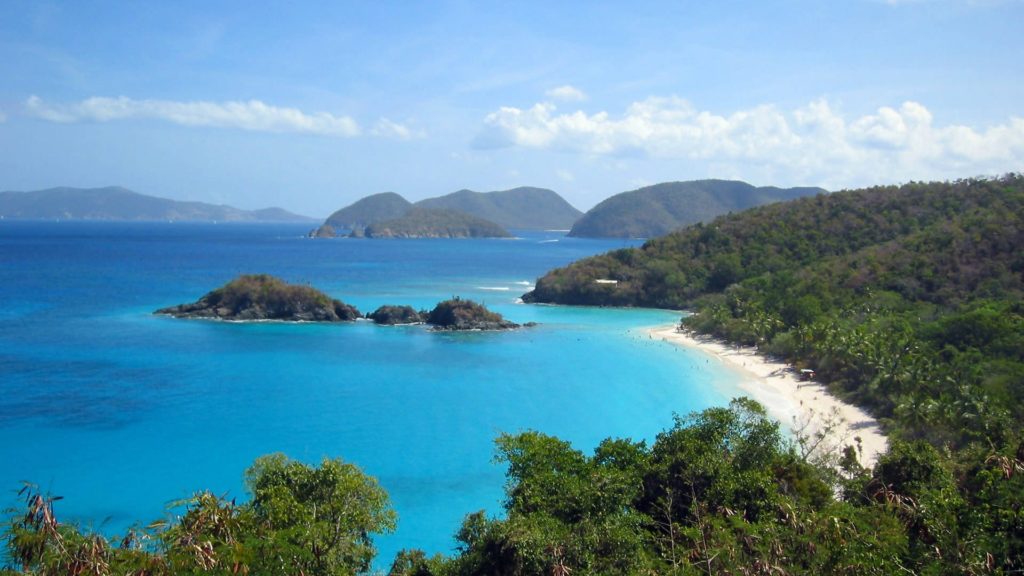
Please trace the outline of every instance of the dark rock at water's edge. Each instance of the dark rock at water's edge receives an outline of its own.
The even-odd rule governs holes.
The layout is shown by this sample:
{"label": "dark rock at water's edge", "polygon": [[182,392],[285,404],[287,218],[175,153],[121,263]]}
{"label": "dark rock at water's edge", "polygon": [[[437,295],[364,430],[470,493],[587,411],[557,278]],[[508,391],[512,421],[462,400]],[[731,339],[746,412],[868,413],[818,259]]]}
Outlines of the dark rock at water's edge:
{"label": "dark rock at water's edge", "polygon": [[490,311],[482,305],[472,301],[457,297],[438,303],[433,310],[427,316],[426,323],[432,325],[434,330],[457,331],[486,330],[507,330],[536,325],[532,323],[521,325],[504,319],[500,314]]}
{"label": "dark rock at water's edge", "polygon": [[329,224],[326,223],[313,230],[309,234],[309,238],[333,238],[337,236],[336,230]]}
{"label": "dark rock at water's edge", "polygon": [[368,313],[366,317],[381,325],[418,324],[426,322],[427,312],[416,311],[413,307],[406,305],[399,306],[395,305],[384,305],[372,312]]}
{"label": "dark rock at water's edge", "polygon": [[328,322],[353,321],[361,317],[360,312],[352,306],[331,298],[317,289],[307,286],[289,284],[278,278],[264,274],[254,275],[242,275],[222,287],[208,293],[194,303],[164,308],[153,312],[180,318],[198,318],[243,321],[271,320],[286,321],[305,321]]}

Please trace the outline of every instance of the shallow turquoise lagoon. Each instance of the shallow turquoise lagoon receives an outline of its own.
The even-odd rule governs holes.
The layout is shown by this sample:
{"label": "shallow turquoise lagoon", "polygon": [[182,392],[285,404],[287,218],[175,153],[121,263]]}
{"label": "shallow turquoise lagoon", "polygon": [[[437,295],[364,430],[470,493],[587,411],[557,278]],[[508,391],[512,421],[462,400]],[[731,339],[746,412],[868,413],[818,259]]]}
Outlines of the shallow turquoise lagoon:
{"label": "shallow turquoise lagoon", "polygon": [[[524,233],[516,240],[308,240],[301,225],[110,224],[0,222],[0,505],[12,505],[22,481],[31,481],[62,497],[56,513],[112,533],[165,516],[167,503],[203,488],[243,499],[242,472],[259,455],[279,451],[313,464],[326,455],[356,463],[388,489],[400,518],[396,534],[377,538],[379,567],[386,568],[397,549],[409,547],[448,553],[463,515],[480,509],[499,514],[505,471],[493,462],[493,439],[500,433],[532,429],[565,438],[587,452],[607,436],[651,440],[679,414],[727,403],[728,373],[693,354],[648,338],[642,327],[678,322],[678,312],[529,306],[516,301],[544,271],[594,253],[635,244],[621,241],[570,239],[555,233]],[[432,333],[421,327],[378,327],[366,322],[336,325],[188,321],[151,316],[152,309],[195,299],[241,273],[269,272],[293,282],[307,282],[367,312],[382,304],[411,304],[424,309],[452,295],[475,299],[517,322],[539,322],[536,328],[504,333]]]}

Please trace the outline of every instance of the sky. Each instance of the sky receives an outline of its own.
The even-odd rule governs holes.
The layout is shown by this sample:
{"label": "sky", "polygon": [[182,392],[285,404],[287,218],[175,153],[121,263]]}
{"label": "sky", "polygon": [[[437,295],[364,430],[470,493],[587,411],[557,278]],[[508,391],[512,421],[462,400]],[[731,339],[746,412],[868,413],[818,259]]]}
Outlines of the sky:
{"label": "sky", "polygon": [[591,2],[474,1],[398,2],[42,2],[0,1],[0,191],[119,185],[149,195],[226,204],[248,209],[276,206],[318,218],[370,194],[392,190],[413,201],[464,189],[490,191],[525,186],[550,187],[583,211],[613,194],[660,182],[709,178],[738,179],[759,185],[841,188],[1003,174],[1024,168],[1024,0],[898,0]]}

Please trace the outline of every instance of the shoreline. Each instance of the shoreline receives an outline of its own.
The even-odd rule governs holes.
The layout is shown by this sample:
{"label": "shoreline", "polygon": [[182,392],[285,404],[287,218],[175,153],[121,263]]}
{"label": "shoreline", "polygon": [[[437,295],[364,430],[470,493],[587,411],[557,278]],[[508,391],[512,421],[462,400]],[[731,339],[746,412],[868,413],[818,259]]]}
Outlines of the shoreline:
{"label": "shoreline", "polygon": [[799,428],[815,442],[815,434],[831,424],[833,429],[818,446],[818,452],[826,454],[849,445],[859,446],[859,458],[862,465],[870,467],[877,461],[878,456],[886,451],[888,442],[876,419],[863,410],[832,395],[823,384],[813,381],[800,381],[789,364],[771,360],[758,354],[754,348],[736,347],[719,340],[678,331],[676,325],[653,327],[647,330],[651,337],[685,348],[691,349],[715,359],[736,373],[739,378],[736,383],[737,389],[763,405],[770,416],[794,431]]}

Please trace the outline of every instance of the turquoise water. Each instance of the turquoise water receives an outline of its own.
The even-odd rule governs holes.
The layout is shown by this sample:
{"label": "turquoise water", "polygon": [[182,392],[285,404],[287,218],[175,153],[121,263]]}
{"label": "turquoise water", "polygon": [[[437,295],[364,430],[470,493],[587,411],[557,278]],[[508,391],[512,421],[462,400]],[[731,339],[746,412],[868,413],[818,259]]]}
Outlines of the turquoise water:
{"label": "turquoise water", "polygon": [[[447,554],[463,515],[480,509],[499,514],[505,471],[493,463],[493,439],[500,433],[532,429],[559,436],[588,451],[607,436],[649,440],[671,423],[672,415],[726,403],[726,372],[712,372],[702,358],[647,337],[640,328],[678,321],[678,312],[532,306],[515,302],[544,271],[585,256],[632,244],[620,241],[569,239],[554,233],[525,233],[516,240],[307,240],[302,226],[60,223],[0,223],[0,505],[12,504],[21,481],[31,481],[61,497],[56,514],[114,533],[165,516],[167,503],[201,489],[243,498],[242,472],[258,455],[279,451],[313,464],[324,456],[344,458],[380,479],[400,516],[396,534],[378,538],[378,566],[385,569],[398,548],[416,547]],[[262,323],[246,324],[172,319],[150,315],[156,308],[193,300],[240,273],[272,273],[293,282],[307,282],[367,312],[382,304],[410,304],[423,309],[454,295],[481,301],[515,322],[539,322],[537,328],[501,333],[432,333],[421,327],[378,327],[366,322],[338,325]]]}

